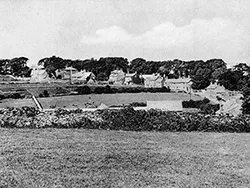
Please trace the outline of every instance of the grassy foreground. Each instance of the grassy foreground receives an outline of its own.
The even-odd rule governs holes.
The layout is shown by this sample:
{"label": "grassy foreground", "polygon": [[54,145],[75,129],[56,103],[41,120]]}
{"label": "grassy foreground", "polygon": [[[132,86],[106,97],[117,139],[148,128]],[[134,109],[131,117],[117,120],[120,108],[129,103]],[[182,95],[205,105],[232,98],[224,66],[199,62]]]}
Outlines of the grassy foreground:
{"label": "grassy foreground", "polygon": [[45,187],[115,187],[228,187],[250,187],[250,134],[220,133],[172,133],[166,132],[162,133],[148,132],[133,132],[75,129],[8,129],[0,128],[0,187],[22,187],[26,188]]}

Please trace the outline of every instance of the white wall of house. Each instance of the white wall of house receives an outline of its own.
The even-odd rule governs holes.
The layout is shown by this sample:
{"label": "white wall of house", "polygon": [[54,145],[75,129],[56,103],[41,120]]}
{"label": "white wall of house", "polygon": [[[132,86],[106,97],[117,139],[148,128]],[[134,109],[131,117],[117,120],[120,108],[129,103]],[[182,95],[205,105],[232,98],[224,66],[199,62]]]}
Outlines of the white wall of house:
{"label": "white wall of house", "polygon": [[181,78],[177,79],[165,79],[164,85],[165,87],[169,87],[171,91],[177,92],[179,91],[183,91],[187,93],[190,93],[191,89],[191,85],[192,85],[191,79],[187,78]]}
{"label": "white wall of house", "polygon": [[142,78],[144,78],[144,87],[151,88],[160,88],[164,86],[164,82],[163,84],[164,79],[163,77],[157,74],[153,74],[151,75],[142,75]]}

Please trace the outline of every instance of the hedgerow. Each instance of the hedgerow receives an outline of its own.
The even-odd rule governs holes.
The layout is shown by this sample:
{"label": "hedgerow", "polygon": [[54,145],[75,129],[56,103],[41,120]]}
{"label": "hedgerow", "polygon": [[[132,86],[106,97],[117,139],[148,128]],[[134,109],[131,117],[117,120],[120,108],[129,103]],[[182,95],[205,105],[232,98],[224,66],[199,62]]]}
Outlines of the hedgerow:
{"label": "hedgerow", "polygon": [[124,108],[115,110],[108,109],[92,111],[83,111],[80,109],[71,110],[61,109],[57,109],[53,111],[48,111],[42,112],[30,107],[1,109],[0,112],[0,127],[13,128],[45,128],[49,127],[54,128],[77,128],[96,129],[113,130],[136,131],[167,131],[172,132],[179,131],[188,132],[192,131],[213,132],[250,132],[250,115],[243,115],[234,117],[227,115],[222,115],[218,116],[214,115],[207,115],[203,113],[197,113],[175,112],[156,110],[152,109],[147,111],[145,110],[135,110],[130,106]]}
{"label": "hedgerow", "polygon": [[152,93],[163,92],[170,92],[170,89],[166,87],[158,88],[154,88],[136,87],[112,87],[108,85],[104,86],[91,87],[87,86],[80,86],[74,91],[77,91],[79,95],[89,94],[93,93],[98,94],[103,94],[120,93],[135,93],[148,92]]}

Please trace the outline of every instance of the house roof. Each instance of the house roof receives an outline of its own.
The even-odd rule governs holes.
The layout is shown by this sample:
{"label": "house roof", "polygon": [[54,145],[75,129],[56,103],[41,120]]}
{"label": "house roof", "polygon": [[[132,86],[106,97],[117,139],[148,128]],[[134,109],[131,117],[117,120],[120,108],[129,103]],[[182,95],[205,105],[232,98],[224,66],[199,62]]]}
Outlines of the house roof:
{"label": "house roof", "polygon": [[124,77],[132,77],[137,73],[128,73],[124,75],[126,76]]}
{"label": "house roof", "polygon": [[152,74],[148,75],[142,75],[142,76],[145,80],[149,80],[153,81],[158,79],[161,78],[162,78],[159,74],[155,75],[157,74]]}
{"label": "house roof", "polygon": [[106,104],[102,103],[97,107],[100,109],[105,109],[109,108]]}
{"label": "house roof", "polygon": [[80,71],[82,72],[78,72],[74,74],[73,73],[73,77],[77,79],[78,80],[85,80],[92,74],[94,73],[90,72]]}
{"label": "house roof", "polygon": [[121,70],[115,70],[111,72],[109,79],[109,81],[120,81],[124,79],[125,77],[125,73]]}
{"label": "house roof", "polygon": [[206,89],[215,90],[216,88],[216,91],[225,91],[225,87],[223,86],[221,86],[215,83],[216,84],[211,83]]}
{"label": "house roof", "polygon": [[176,79],[166,79],[165,82],[178,83],[184,83],[182,82],[187,83],[188,83],[192,80],[189,78],[180,78]]}
{"label": "house roof", "polygon": [[66,66],[65,71],[73,70],[77,70],[75,68],[71,67],[67,67]]}

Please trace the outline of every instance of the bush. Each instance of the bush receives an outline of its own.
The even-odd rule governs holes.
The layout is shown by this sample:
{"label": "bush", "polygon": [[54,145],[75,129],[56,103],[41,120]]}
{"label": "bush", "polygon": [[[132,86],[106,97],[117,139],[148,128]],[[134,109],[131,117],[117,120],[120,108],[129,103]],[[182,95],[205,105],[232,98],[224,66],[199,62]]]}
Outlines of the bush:
{"label": "bush", "polygon": [[28,117],[32,117],[36,116],[39,112],[39,110],[34,107],[31,107],[25,106],[21,108],[21,109],[26,116]]}
{"label": "bush", "polygon": [[23,98],[26,96],[22,95],[21,94],[16,92],[17,93],[10,93],[5,96],[5,98],[9,98],[18,99]]}
{"label": "bush", "polygon": [[112,88],[108,85],[106,85],[104,89],[104,93],[110,94],[114,92],[113,91]]}
{"label": "bush", "polygon": [[213,104],[215,105],[209,103],[205,104],[205,105],[201,107],[202,112],[204,112],[206,114],[216,114],[214,113],[220,109],[220,105],[218,104]]}
{"label": "bush", "polygon": [[5,99],[5,96],[1,94],[0,95],[0,100]]}
{"label": "bush", "polygon": [[154,88],[136,87],[112,87],[109,85],[104,86],[106,87],[100,86],[97,87],[92,91],[90,87],[86,86],[80,87],[78,87],[76,91],[79,93],[77,94],[91,94],[89,93],[101,94],[106,93],[104,94],[119,93],[132,93],[149,92],[155,93],[160,92],[170,92],[170,89],[165,87],[159,88]]}
{"label": "bush", "polygon": [[138,74],[134,74],[136,75],[132,76],[132,83],[140,85],[143,85],[144,83],[144,79],[139,76],[141,75]]}
{"label": "bush", "polygon": [[209,103],[210,101],[210,100],[206,98],[202,100],[193,101],[195,100],[183,101],[182,104],[183,108],[199,108],[199,109],[203,108],[204,105]]}
{"label": "bush", "polygon": [[43,96],[45,97],[49,97],[50,96],[48,91],[46,90],[43,91]]}
{"label": "bush", "polygon": [[94,90],[95,95],[96,94],[100,94],[105,93],[105,88],[103,87],[96,87]]}
{"label": "bush", "polygon": [[129,106],[134,107],[145,107],[148,105],[144,102],[132,102],[134,103],[130,103]]}
{"label": "bush", "polygon": [[91,92],[91,91],[90,87],[86,86],[81,86],[83,87],[78,87],[77,90],[78,94],[81,94],[79,95],[84,94],[90,94]]}

